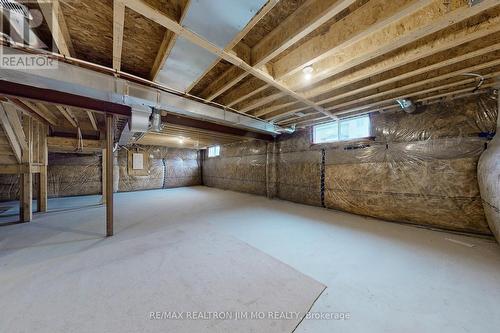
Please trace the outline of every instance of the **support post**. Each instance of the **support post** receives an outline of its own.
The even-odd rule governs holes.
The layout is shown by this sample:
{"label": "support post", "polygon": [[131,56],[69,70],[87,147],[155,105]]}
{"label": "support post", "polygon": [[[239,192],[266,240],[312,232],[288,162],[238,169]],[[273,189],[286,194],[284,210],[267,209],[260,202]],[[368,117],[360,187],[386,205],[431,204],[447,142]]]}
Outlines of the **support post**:
{"label": "support post", "polygon": [[24,149],[22,153],[22,171],[20,179],[20,222],[30,222],[32,219],[32,163],[33,141],[32,121],[31,117],[23,117],[23,125],[27,143],[27,149]]}
{"label": "support post", "polygon": [[106,162],[105,168],[106,180],[105,178],[106,190],[106,234],[108,237],[113,235],[113,154],[114,136],[113,115],[109,114],[106,114],[106,152],[105,156]]}
{"label": "support post", "polygon": [[102,177],[102,190],[101,203],[105,205],[106,203],[106,169],[106,161],[107,157],[106,156],[106,149],[102,149],[102,171],[101,169]]}
{"label": "support post", "polygon": [[47,134],[47,125],[42,125],[40,132],[39,150],[40,156],[40,166],[38,194],[37,209],[38,212],[47,212],[47,197],[48,199],[47,191],[47,175],[48,157]]}

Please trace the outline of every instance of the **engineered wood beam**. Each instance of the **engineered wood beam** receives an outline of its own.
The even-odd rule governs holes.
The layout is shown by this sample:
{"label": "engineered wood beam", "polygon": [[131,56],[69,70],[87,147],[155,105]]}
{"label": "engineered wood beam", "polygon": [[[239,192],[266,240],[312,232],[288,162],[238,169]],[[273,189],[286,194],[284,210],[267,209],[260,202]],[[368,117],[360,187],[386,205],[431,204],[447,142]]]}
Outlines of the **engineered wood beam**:
{"label": "engineered wood beam", "polygon": [[75,52],[62,10],[60,4],[60,0],[53,0],[49,3],[43,0],[37,0],[38,3],[44,17],[51,32],[53,40],[54,40],[59,50],[62,55],[71,57],[75,55]]}
{"label": "engineered wood beam", "polygon": [[[170,54],[172,49],[176,42],[177,36],[169,30],[166,30],[161,44],[151,71],[150,76],[151,81],[155,81],[157,78],[166,61]],[[182,25],[192,0],[187,0],[185,5],[181,13],[178,23]]]}
{"label": "engineered wood beam", "polygon": [[[225,48],[228,52],[238,45],[238,44],[259,21],[269,13],[280,0],[269,0],[261,9],[250,21],[235,37]],[[216,66],[219,62],[221,58],[219,58],[213,62],[211,66],[194,82],[191,85],[186,91],[189,92]],[[251,53],[249,49],[249,57],[248,62],[250,62]],[[231,81],[237,80],[236,76],[233,80],[228,80]],[[233,85],[238,83],[239,81],[235,81]],[[244,78],[240,78],[241,81]],[[227,91],[229,88],[224,90]]]}
{"label": "engineered wood beam", "polygon": [[310,106],[320,112],[330,115],[329,113],[322,108],[311,101],[306,99],[302,96],[293,91],[284,85],[276,81],[269,75],[261,70],[255,68],[246,63],[240,58],[235,55],[220,48],[191,31],[181,26],[176,22],[141,0],[125,0],[126,6],[146,17],[172,31],[178,35],[216,55],[236,66],[237,66],[248,72],[252,75],[271,85],[290,96]]}
{"label": "engineered wood beam", "polygon": [[[361,106],[338,110],[341,107],[337,106],[333,106],[328,109],[332,111],[339,110],[334,112],[337,116],[338,115],[346,114],[362,110],[374,108],[381,108],[385,105],[390,104],[394,104],[397,99],[411,98],[417,96],[438,91],[445,89],[457,87],[463,85],[469,84],[477,82],[477,78],[471,78],[462,80],[437,86],[428,89],[420,90],[415,92],[403,94],[384,99],[376,102],[361,105]],[[482,76],[486,79],[490,79],[500,74],[500,72],[497,72]],[[475,87],[470,88],[474,89]]]}
{"label": "engineered wood beam", "polygon": [[381,80],[375,83],[361,87],[363,88],[354,89],[342,94],[338,94],[330,98],[322,99],[318,101],[321,105],[335,101],[344,98],[352,96],[392,83],[406,79],[428,72],[434,71],[444,67],[459,63],[475,57],[483,56],[491,52],[494,52],[500,50],[500,42],[457,57],[446,59],[428,66],[420,67],[414,70],[404,73],[401,75],[392,77],[385,80]]}
{"label": "engineered wood beam", "polygon": [[240,85],[238,89],[234,89],[221,97],[220,99],[220,103],[229,107],[231,107],[271,87],[267,84],[253,77],[248,80]]}
{"label": "engineered wood beam", "polygon": [[91,123],[92,127],[95,131],[99,131],[99,129],[97,125],[97,121],[93,112],[89,110],[86,110],[87,115]]}
{"label": "engineered wood beam", "polygon": [[73,127],[77,128],[78,126],[78,122],[77,120],[72,113],[69,107],[62,106],[60,105],[56,105],[56,107],[64,117]]}
{"label": "engineered wood beam", "polygon": [[500,59],[488,62],[479,64],[480,65],[471,66],[455,71],[433,77],[408,84],[404,85],[399,85],[395,88],[382,91],[378,93],[373,94],[366,96],[353,99],[353,100],[342,103],[328,106],[329,111],[335,108],[341,108],[352,105],[367,101],[371,99],[378,98],[385,95],[401,92],[410,89],[416,89],[425,87],[430,86],[434,83],[448,79],[462,76],[467,73],[475,73],[482,70],[495,67],[500,65]]}
{"label": "engineered wood beam", "polygon": [[[440,75],[406,84],[399,82],[395,88],[378,89],[382,91],[375,90],[375,93],[363,97],[354,96],[360,93],[378,88],[382,86],[400,81],[406,78],[430,71],[440,67],[438,63],[428,66],[432,68],[424,67],[409,73],[400,77],[379,81],[371,85],[368,85],[356,90],[349,91],[343,94],[339,94],[331,98],[323,100],[320,104],[328,108],[327,109],[332,110],[334,106],[340,108],[355,104],[389,94],[419,87],[432,85],[432,83],[460,76],[470,72],[475,72],[494,67],[500,65],[500,60],[494,60],[488,62],[466,67]],[[264,120],[270,120],[296,113],[299,109],[277,111],[269,108],[258,114],[255,116],[269,115]],[[484,55],[485,52],[497,50],[500,44],[487,47],[468,54],[476,56]],[[332,106],[330,103],[345,98],[353,96],[353,100]],[[449,59],[443,62],[449,64],[453,62],[459,62],[467,59],[465,55],[454,59]],[[274,111],[275,113],[271,115]]]}
{"label": "engineered wood beam", "polygon": [[2,103],[0,106],[0,123],[4,129],[4,133],[5,133],[11,148],[18,163],[22,163],[22,149],[14,130],[9,120],[6,112]]}
{"label": "engineered wood beam", "polygon": [[119,71],[121,68],[121,64],[123,44],[124,29],[125,9],[125,5],[123,0],[113,0],[113,69]]}
{"label": "engineered wood beam", "polygon": [[28,147],[26,139],[19,115],[14,105],[7,103],[1,103],[4,109],[5,113],[12,128],[16,136],[18,142],[22,150],[28,149]]}
{"label": "engineered wood beam", "polygon": [[249,73],[242,70],[241,68],[233,66],[228,70],[222,74],[219,78],[212,82],[199,96],[209,101],[213,100],[231,88],[239,82],[249,75]]}
{"label": "engineered wood beam", "polygon": [[[269,34],[260,41],[251,51],[251,63],[253,67],[260,68],[272,59],[297,42],[342,11],[354,3],[357,0],[337,0],[333,4],[331,0],[309,0],[292,14],[288,18]],[[240,73],[232,67],[222,75],[220,80],[218,80],[209,86],[200,96],[212,100],[225,92],[242,80],[247,77],[248,73]]]}
{"label": "engineered wood beam", "polygon": [[54,126],[58,124],[57,118],[43,105],[39,103],[36,104],[31,102],[26,101],[22,101],[11,97],[10,101],[21,111],[26,114],[35,118],[43,123],[49,124]]}
{"label": "engineered wood beam", "polygon": [[[282,78],[281,82],[292,89],[298,89],[315,83],[361,64],[369,60],[386,54],[419,39],[430,35],[451,25],[469,18],[489,9],[499,5],[498,0],[485,0],[470,8],[464,0],[450,0],[446,2],[439,0],[434,0],[424,7],[411,5],[406,8],[404,16],[395,21],[388,21],[384,27],[372,33],[366,38],[360,40],[324,57],[316,57],[313,63],[305,62],[299,66],[290,60],[290,54],[274,63],[275,77]],[[306,64],[313,65],[314,73],[310,81],[305,83],[301,74],[296,72]],[[428,2],[428,0],[423,0],[416,2],[419,4]],[[307,46],[301,46],[300,49]],[[307,45],[311,47],[315,45]]]}
{"label": "engineered wood beam", "polygon": [[252,50],[252,65],[258,67],[264,65],[294,44],[312,32],[350,6],[356,2],[356,0],[309,0],[288,17],[276,28],[264,37]]}
{"label": "engineered wood beam", "polygon": [[[316,97],[338,89],[343,88],[355,83],[369,78],[395,69],[401,67],[403,70],[392,77],[397,80],[406,76],[405,71],[411,73],[413,68],[404,67],[416,61],[473,41],[482,39],[486,37],[493,36],[500,31],[500,6],[492,12],[492,16],[488,19],[475,25],[466,26],[449,34],[439,36],[428,43],[418,45],[410,49],[404,49],[380,61],[348,74],[342,76],[330,82],[323,83],[311,88],[305,88],[302,93],[306,98],[315,100],[321,106],[321,100],[317,100]],[[454,63],[453,57],[448,60],[429,68],[429,70],[437,69]],[[470,57],[476,56],[477,53],[471,52]],[[280,97],[275,93],[275,100]]]}
{"label": "engineered wood beam", "polygon": [[[49,151],[60,152],[75,152],[77,149],[79,144],[79,140],[75,138],[57,137],[47,137],[47,145]],[[81,141],[83,148],[82,152],[100,152],[105,146],[105,142],[102,140],[89,140],[85,139]]]}

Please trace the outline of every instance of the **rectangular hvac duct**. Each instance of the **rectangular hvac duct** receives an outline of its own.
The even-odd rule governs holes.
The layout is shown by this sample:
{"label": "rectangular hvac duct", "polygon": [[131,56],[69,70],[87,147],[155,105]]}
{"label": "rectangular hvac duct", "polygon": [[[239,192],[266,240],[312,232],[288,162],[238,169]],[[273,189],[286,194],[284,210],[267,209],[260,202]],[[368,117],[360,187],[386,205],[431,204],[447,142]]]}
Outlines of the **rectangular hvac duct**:
{"label": "rectangular hvac duct", "polygon": [[[249,22],[267,2],[267,0],[198,0],[192,2],[184,19],[182,25],[219,47],[223,50]],[[158,76],[157,81],[179,91],[186,91],[210,66],[217,59],[215,55],[181,37],[176,40],[171,52]]]}

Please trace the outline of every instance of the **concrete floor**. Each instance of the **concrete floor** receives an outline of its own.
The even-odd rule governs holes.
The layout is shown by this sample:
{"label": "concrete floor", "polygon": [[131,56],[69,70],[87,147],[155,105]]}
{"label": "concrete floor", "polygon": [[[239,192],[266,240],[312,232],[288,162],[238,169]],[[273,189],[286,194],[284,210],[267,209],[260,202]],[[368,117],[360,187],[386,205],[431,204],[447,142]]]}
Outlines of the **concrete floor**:
{"label": "concrete floor", "polygon": [[[349,314],[349,320],[303,320],[294,332],[496,332],[500,326],[500,248],[494,241],[422,229],[278,200],[202,187],[117,194],[116,201],[121,210],[117,210],[115,238],[134,235],[137,229],[157,232],[160,225],[147,223],[152,216],[161,216],[165,223],[175,223],[184,227],[192,224],[192,229],[212,228],[219,233],[228,234],[277,259],[327,286],[310,311],[316,312]],[[0,229],[3,246],[18,250],[14,258],[2,255],[0,269],[14,262],[21,266],[33,264],[32,252],[20,250],[28,247],[39,252],[36,260],[62,257],[93,248],[105,241],[95,231],[85,232],[85,224],[101,221],[102,207],[70,211],[79,218],[71,222],[72,229],[80,232],[68,232],[55,226],[30,233],[25,237],[8,241],[12,226]],[[235,331],[249,332],[248,322],[239,322]],[[61,246],[69,242],[73,246]],[[122,205],[131,202],[135,205]],[[72,200],[89,200],[76,198]]]}

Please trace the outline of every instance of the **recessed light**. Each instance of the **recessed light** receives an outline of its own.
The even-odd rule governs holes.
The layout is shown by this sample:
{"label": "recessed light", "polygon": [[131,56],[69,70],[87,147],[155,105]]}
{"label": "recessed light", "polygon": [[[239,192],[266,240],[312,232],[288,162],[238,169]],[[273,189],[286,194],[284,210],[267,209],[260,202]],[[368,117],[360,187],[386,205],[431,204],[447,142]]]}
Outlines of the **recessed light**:
{"label": "recessed light", "polygon": [[314,71],[312,66],[308,66],[302,69],[303,74],[304,72],[304,77],[306,80],[310,80],[312,77],[312,75],[313,71]]}

